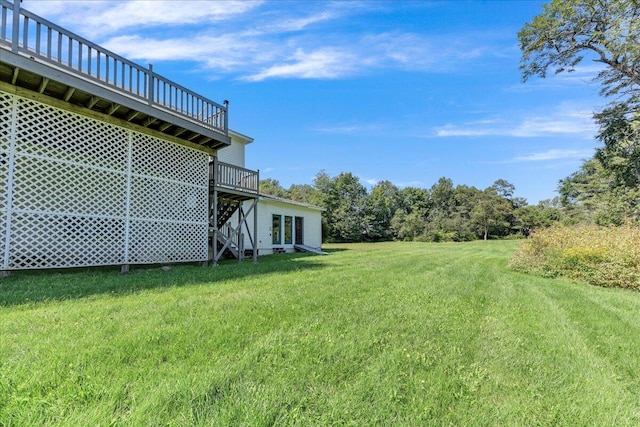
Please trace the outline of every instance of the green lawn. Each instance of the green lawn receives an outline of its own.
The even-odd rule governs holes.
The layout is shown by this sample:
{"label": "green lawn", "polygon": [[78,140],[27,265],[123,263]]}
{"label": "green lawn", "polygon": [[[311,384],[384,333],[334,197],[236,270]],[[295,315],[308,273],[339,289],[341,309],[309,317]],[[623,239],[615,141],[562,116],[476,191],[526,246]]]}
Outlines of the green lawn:
{"label": "green lawn", "polygon": [[124,277],[117,268],[80,271],[20,273],[0,280],[0,426],[63,425],[79,426],[120,425],[379,426],[635,426],[640,425],[640,292],[599,288],[563,279],[548,279],[512,272],[505,267],[518,242],[489,242],[449,244],[405,243],[329,246],[330,256],[280,255],[261,258],[259,264],[228,262],[214,268],[179,266],[168,272],[141,268]]}

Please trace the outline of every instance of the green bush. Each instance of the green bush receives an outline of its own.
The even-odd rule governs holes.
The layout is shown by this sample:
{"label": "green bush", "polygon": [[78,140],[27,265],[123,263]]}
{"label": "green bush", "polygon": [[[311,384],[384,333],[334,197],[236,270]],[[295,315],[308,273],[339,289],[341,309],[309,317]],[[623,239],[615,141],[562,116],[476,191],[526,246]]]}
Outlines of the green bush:
{"label": "green bush", "polygon": [[564,276],[583,280],[598,286],[640,289],[640,228],[632,225],[625,225],[617,227],[604,227],[592,225],[571,226],[562,226],[558,225],[532,234],[530,238],[523,241],[510,261],[510,267],[516,270],[537,274],[549,277]]}

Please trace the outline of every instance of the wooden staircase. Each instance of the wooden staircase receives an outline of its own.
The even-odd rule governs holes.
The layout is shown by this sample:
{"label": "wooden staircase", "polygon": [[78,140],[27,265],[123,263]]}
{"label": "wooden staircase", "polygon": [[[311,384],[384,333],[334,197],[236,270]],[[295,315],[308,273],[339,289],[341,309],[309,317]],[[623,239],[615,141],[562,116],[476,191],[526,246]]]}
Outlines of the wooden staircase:
{"label": "wooden staircase", "polygon": [[219,199],[217,208],[217,221],[216,228],[219,230],[225,225],[238,210],[239,206],[238,202],[230,200],[224,199]]}
{"label": "wooden staircase", "polygon": [[[233,227],[228,221],[238,212],[240,205],[238,201],[220,198],[216,207],[217,215],[217,219],[215,227],[216,230],[215,235],[216,242],[211,243],[217,245],[217,253],[221,256],[231,256],[237,259],[245,258],[242,247],[244,245],[243,238],[239,231],[241,227]],[[210,222],[213,223],[213,218]]]}

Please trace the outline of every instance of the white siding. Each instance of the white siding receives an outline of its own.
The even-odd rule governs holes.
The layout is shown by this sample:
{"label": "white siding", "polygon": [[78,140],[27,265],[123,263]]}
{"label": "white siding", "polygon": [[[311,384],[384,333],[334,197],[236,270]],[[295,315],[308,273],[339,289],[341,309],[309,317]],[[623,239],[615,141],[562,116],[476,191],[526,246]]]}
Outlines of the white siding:
{"label": "white siding", "polygon": [[230,130],[229,135],[231,138],[231,145],[218,150],[217,157],[219,161],[240,167],[245,167],[245,148],[246,144],[251,143],[253,140]]}
{"label": "white siding", "polygon": [[[320,248],[322,244],[321,210],[282,201],[278,201],[267,199],[260,199],[258,206],[258,237],[257,235],[259,255],[273,254],[273,247],[283,248],[288,252],[294,252],[295,232],[295,217],[303,217],[303,244],[316,248]],[[272,244],[272,221],[273,215],[281,215],[282,219],[281,244]],[[293,229],[292,244],[284,244],[284,220],[285,216],[291,216],[293,221]],[[251,248],[251,244],[247,236],[245,239],[245,249]],[[252,217],[250,221],[250,227],[252,230]]]}

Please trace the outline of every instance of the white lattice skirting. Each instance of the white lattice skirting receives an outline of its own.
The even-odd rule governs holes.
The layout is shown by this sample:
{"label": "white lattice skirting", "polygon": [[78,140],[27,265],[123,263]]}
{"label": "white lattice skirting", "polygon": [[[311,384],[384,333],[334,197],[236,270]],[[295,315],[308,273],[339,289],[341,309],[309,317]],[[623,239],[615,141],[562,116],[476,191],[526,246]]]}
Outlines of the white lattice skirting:
{"label": "white lattice skirting", "polygon": [[208,255],[208,154],[194,149],[0,91],[0,244],[1,270],[72,267],[107,265],[205,261]]}

